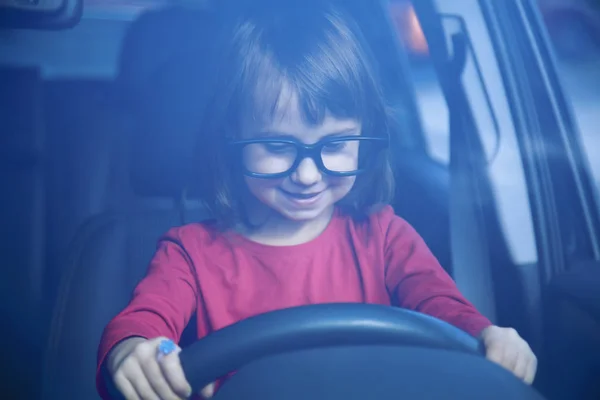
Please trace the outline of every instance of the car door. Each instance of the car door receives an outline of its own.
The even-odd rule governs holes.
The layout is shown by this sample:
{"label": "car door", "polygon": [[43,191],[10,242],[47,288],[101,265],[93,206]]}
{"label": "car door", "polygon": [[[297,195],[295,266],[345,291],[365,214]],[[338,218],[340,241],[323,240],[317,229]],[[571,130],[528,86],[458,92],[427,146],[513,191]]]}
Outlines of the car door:
{"label": "car door", "polygon": [[516,109],[521,109],[520,149],[525,165],[536,233],[538,254],[540,255],[539,274],[541,286],[541,334],[547,393],[550,398],[596,399],[600,397],[598,389],[600,342],[600,315],[599,210],[590,159],[594,154],[585,152],[572,101],[567,97],[555,54],[535,1],[521,0],[505,3],[484,2],[489,21],[497,20],[496,48],[504,47],[502,59],[505,64],[504,81],[513,97]]}
{"label": "car door", "polygon": [[[439,0],[414,2],[443,84],[452,119],[463,121],[450,128],[450,145],[451,195],[459,205],[450,208],[453,231],[453,262],[457,283],[476,279],[465,291],[468,297],[498,324],[514,326],[530,342],[540,359],[540,374],[537,384],[549,398],[598,398],[594,391],[597,363],[593,354],[599,354],[598,295],[598,248],[599,216],[590,169],[581,147],[578,130],[558,75],[556,62],[537,4],[529,0],[465,0],[460,2]],[[486,290],[492,291],[495,304],[484,294]]]}

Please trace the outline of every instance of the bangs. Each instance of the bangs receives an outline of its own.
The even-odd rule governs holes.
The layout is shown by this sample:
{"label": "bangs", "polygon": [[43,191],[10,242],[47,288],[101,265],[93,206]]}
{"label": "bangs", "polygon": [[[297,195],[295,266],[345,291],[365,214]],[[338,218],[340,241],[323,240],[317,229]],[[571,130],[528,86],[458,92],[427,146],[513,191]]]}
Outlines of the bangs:
{"label": "bangs", "polygon": [[320,125],[328,113],[337,118],[353,118],[361,121],[366,118],[364,114],[365,106],[358,101],[364,98],[363,94],[356,90],[357,85],[343,84],[343,76],[336,70],[323,71],[319,64],[311,63],[306,63],[295,68],[286,68],[275,63],[272,57],[266,55],[260,64],[252,67],[256,73],[251,77],[242,82],[240,101],[240,120],[249,120],[261,123],[268,123],[276,119],[284,117],[286,112],[293,106],[298,108],[304,122],[308,125]]}
{"label": "bangs", "polygon": [[285,24],[270,23],[265,26],[246,21],[238,31],[237,39],[246,44],[238,53],[243,66],[233,102],[239,113],[231,120],[263,122],[271,121],[287,109],[290,102],[296,100],[303,120],[310,125],[319,125],[328,113],[337,118],[352,118],[368,124],[369,104],[378,103],[378,95],[369,62],[359,40],[335,12],[331,11],[321,14],[312,14],[310,18],[300,15]]}

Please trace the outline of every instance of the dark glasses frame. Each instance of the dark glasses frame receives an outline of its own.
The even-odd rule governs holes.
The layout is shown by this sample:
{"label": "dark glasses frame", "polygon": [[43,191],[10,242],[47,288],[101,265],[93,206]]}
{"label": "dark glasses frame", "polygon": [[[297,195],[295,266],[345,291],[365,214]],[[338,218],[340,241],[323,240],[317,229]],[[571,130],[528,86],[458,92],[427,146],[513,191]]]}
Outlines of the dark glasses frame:
{"label": "dark glasses frame", "polygon": [[[362,141],[374,143],[377,150],[382,150],[388,146],[388,140],[385,138],[351,135],[349,136],[338,136],[325,138],[313,144],[305,144],[294,138],[260,138],[240,140],[231,142],[230,145],[239,152],[240,160],[244,174],[249,177],[267,179],[274,179],[286,177],[293,173],[304,159],[308,157],[312,159],[319,170],[327,175],[339,177],[354,176],[362,173],[366,171],[368,167],[349,172],[343,172],[328,170],[323,163],[321,155],[323,147],[329,144],[338,142],[355,141]],[[295,161],[288,170],[278,173],[258,173],[248,170],[243,163],[243,147],[250,144],[259,144],[261,143],[270,143],[289,144],[294,146],[297,152]]]}

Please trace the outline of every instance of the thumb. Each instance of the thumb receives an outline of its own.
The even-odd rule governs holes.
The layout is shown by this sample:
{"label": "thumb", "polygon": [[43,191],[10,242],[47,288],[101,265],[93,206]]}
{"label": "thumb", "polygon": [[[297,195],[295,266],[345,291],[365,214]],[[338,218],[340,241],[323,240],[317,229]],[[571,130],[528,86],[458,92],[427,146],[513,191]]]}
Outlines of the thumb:
{"label": "thumb", "polygon": [[201,396],[205,399],[209,399],[213,397],[214,394],[215,384],[214,382],[204,387],[200,392]]}

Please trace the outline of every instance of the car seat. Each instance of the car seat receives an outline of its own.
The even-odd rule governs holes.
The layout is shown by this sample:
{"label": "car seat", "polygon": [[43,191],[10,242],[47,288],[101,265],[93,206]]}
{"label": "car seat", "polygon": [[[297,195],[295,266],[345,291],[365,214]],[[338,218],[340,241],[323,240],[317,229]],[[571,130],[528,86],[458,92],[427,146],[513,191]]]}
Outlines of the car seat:
{"label": "car seat", "polygon": [[188,180],[191,156],[189,150],[198,126],[198,109],[202,110],[202,72],[206,57],[199,48],[208,28],[204,13],[173,8],[143,14],[131,27],[124,42],[119,76],[115,86],[115,107],[133,117],[133,130],[115,145],[114,151],[124,157],[120,180],[122,204],[115,210],[91,217],[80,227],[70,248],[53,312],[43,368],[42,399],[98,399],[95,386],[96,351],[104,327],[129,301],[133,288],[145,273],[159,237],[171,227],[208,218],[208,214],[197,202],[181,200]]}

